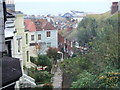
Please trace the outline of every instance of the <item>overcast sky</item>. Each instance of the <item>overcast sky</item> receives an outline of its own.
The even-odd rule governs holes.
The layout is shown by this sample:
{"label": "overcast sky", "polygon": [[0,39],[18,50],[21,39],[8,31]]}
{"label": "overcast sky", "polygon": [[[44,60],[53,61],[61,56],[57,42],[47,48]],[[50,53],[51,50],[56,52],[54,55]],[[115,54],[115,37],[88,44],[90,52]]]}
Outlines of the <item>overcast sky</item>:
{"label": "overcast sky", "polygon": [[16,10],[19,10],[26,14],[28,14],[33,15],[31,14],[37,15],[41,15],[46,14],[44,15],[50,14],[55,15],[59,14],[63,14],[70,11],[70,10],[74,10],[88,12],[103,13],[110,10],[111,4],[112,1],[118,1],[120,0],[14,0],[14,1],[16,5]]}

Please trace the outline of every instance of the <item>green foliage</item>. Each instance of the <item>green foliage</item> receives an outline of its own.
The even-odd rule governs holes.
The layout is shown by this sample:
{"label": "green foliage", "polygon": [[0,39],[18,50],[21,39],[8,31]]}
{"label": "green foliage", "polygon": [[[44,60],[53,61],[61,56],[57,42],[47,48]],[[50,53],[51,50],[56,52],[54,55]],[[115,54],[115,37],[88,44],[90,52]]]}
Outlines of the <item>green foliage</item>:
{"label": "green foliage", "polygon": [[87,43],[91,41],[93,38],[94,40],[94,37],[98,34],[96,32],[97,24],[96,20],[91,18],[86,18],[82,20],[80,24],[79,22],[78,28],[77,28],[79,32],[79,37],[78,35],[79,39],[78,39],[81,46],[83,46]]}
{"label": "green foliage", "polygon": [[49,56],[43,55],[38,55],[37,60],[38,64],[37,62],[37,65],[42,66],[48,66],[47,71],[50,71],[52,67],[52,61],[47,57]]}
{"label": "green foliage", "polygon": [[110,17],[110,11],[106,12],[102,14],[88,14],[87,17],[96,19],[97,20],[104,20]]}
{"label": "green foliage", "polygon": [[47,56],[52,59],[53,59],[56,64],[57,60],[58,58],[59,60],[60,56],[57,52],[59,51],[57,50],[59,49],[50,47],[47,52]]}
{"label": "green foliage", "polygon": [[116,69],[111,68],[107,69],[99,75],[98,80],[97,78],[98,88],[120,88],[120,80],[119,82],[120,78],[120,72],[119,74],[120,71]]}
{"label": "green foliage", "polygon": [[92,73],[90,73],[86,71],[81,72],[83,73],[79,73],[81,74],[77,76],[77,81],[73,82],[72,84],[72,88],[94,88],[95,86],[94,87],[95,83],[95,80],[96,76],[91,74]]}
{"label": "green foliage", "polygon": [[74,57],[74,58],[64,60],[64,62],[61,62],[60,67],[61,65],[61,68],[65,75],[66,74],[70,79],[74,79],[73,80],[77,78],[75,76],[79,74],[81,72],[83,71],[81,70],[87,70],[91,65],[90,61],[88,64],[87,62],[89,61],[85,60],[85,58],[78,57]]}
{"label": "green foliage", "polygon": [[30,57],[30,61],[35,64],[38,65],[38,62],[36,58],[34,57]]}
{"label": "green foliage", "polygon": [[78,57],[66,60],[65,61],[61,63],[61,69],[62,69],[64,74],[67,74],[67,77],[72,80],[71,86],[73,87],[71,88],[120,88],[120,73],[119,58],[120,60],[119,54],[120,48],[119,37],[118,22],[117,16],[111,16],[113,17],[108,16],[110,17],[105,19],[99,20],[87,17],[83,19],[80,23],[78,27],[79,34],[78,38],[79,38],[80,45],[83,46],[86,44],[90,47],[87,53],[82,55],[78,55],[81,57]]}
{"label": "green foliage", "polygon": [[31,62],[37,65],[38,66],[48,66],[46,70],[49,71],[51,71],[52,66],[52,62],[50,58],[46,55],[38,55],[38,57],[37,58],[31,57],[30,58]]}
{"label": "green foliage", "polygon": [[29,75],[36,80],[34,81],[39,84],[40,83],[50,83],[52,75],[50,74],[48,73],[50,72],[44,71],[38,71],[32,68],[30,69],[29,70],[29,74],[27,75]]}

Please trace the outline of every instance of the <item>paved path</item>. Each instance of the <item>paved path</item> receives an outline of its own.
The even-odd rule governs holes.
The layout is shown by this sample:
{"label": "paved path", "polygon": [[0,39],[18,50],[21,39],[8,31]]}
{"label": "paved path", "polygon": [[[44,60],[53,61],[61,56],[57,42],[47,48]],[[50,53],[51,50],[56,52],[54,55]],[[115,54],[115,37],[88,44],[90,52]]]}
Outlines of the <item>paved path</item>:
{"label": "paved path", "polygon": [[61,90],[62,86],[62,73],[59,66],[58,66],[53,78],[53,87],[55,88],[59,88],[59,90]]}

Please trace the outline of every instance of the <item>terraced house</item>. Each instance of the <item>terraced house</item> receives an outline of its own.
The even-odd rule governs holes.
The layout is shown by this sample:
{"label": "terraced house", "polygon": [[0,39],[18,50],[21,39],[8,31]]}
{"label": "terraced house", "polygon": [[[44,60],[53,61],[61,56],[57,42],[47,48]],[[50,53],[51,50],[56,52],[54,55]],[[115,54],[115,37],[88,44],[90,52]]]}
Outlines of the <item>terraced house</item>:
{"label": "terraced house", "polygon": [[51,47],[58,48],[58,32],[54,26],[49,22],[45,19],[41,19],[33,20],[27,19],[26,18],[25,23],[26,30],[29,30],[29,43],[31,51],[30,52],[30,56],[34,56],[33,57],[37,56],[37,54],[46,54],[46,52],[50,46]]}
{"label": "terraced house", "polygon": [[[29,50],[28,31],[23,28],[25,28],[24,25],[24,14],[19,11],[14,11],[9,8],[7,8],[7,20],[5,24],[5,43],[7,43],[3,46],[5,46],[5,51],[6,55],[12,57],[20,59],[21,63],[20,63],[23,75],[18,83],[19,87],[21,87],[20,84],[28,86],[29,87],[37,85],[33,82],[36,81],[32,78],[28,76],[27,75],[26,69],[23,69],[23,67],[30,68],[31,66],[30,58],[29,54]],[[27,84],[28,84],[30,85],[25,85]],[[23,85],[22,87],[24,87]]]}

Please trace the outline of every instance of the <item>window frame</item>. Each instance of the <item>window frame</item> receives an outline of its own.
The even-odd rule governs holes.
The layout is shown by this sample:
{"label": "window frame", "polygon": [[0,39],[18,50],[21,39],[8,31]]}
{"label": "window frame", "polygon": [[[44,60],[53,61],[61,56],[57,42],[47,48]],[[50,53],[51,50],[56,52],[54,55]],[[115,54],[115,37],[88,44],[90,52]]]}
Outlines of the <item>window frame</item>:
{"label": "window frame", "polygon": [[48,42],[47,44],[47,48],[51,47],[51,42]]}
{"label": "window frame", "polygon": [[27,56],[27,63],[29,60],[29,51],[26,52]]}
{"label": "window frame", "polygon": [[38,40],[41,40],[41,34],[38,34]]}
{"label": "window frame", "polygon": [[28,33],[26,33],[26,44],[28,44]]}
{"label": "window frame", "polygon": [[18,40],[18,53],[20,53],[20,40]]}
{"label": "window frame", "polygon": [[51,37],[51,33],[52,32],[48,31],[46,33],[47,38]]}
{"label": "window frame", "polygon": [[31,41],[34,41],[34,35],[31,35]]}

